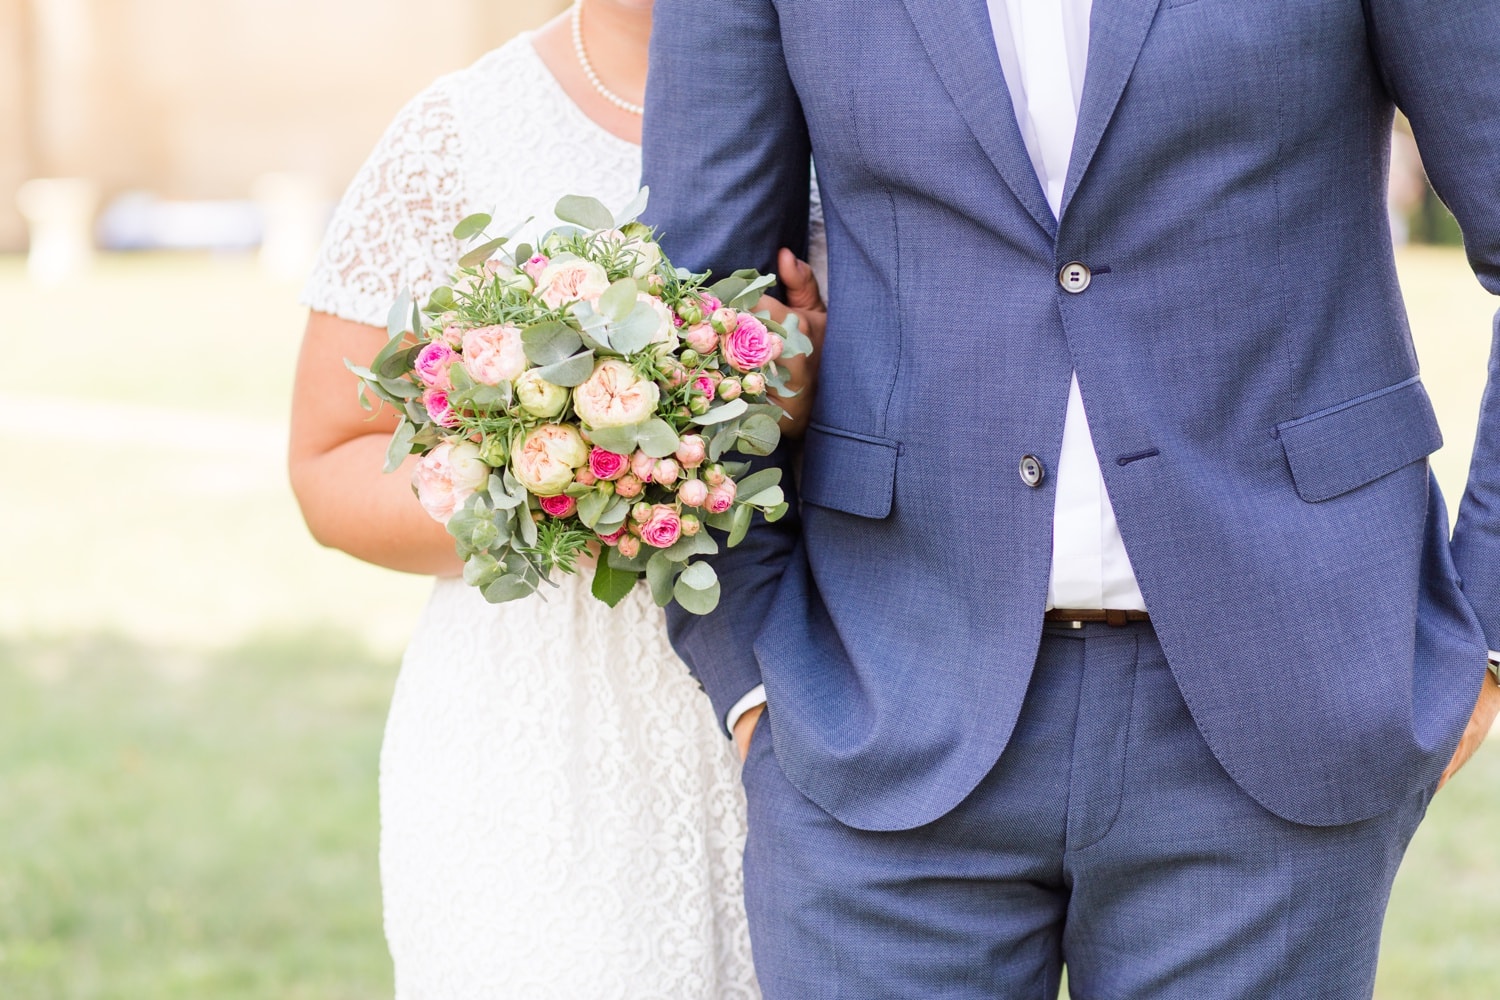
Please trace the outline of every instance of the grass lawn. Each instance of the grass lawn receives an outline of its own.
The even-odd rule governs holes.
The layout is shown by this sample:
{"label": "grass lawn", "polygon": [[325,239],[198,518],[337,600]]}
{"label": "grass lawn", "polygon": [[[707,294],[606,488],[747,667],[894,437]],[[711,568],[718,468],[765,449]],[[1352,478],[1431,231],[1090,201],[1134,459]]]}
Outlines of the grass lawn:
{"label": "grass lawn", "polygon": [[[9,331],[41,331],[67,355],[35,382],[0,374],[0,444],[13,458],[0,484],[0,889],[0,1000],[181,998],[331,1000],[390,996],[390,971],[381,936],[376,860],[375,778],[379,737],[400,646],[420,608],[427,582],[376,570],[316,547],[304,534],[281,469],[289,377],[303,320],[292,288],[268,282],[241,258],[109,258],[79,286],[43,293],[25,284],[20,260],[0,258],[0,312]],[[1399,878],[1387,930],[1378,996],[1383,1000],[1490,1000],[1500,994],[1500,853],[1500,751],[1492,746],[1434,805]],[[1467,465],[1494,308],[1454,251],[1415,249],[1401,258],[1424,375],[1449,439],[1433,463],[1451,498],[1458,496]]]}

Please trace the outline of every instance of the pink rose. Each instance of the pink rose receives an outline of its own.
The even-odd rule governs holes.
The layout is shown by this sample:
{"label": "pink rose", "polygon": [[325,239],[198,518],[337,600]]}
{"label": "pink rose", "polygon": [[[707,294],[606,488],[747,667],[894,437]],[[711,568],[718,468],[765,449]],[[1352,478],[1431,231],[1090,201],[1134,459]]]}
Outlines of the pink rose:
{"label": "pink rose", "polygon": [[535,277],[539,297],[551,308],[555,309],[563,305],[579,301],[587,301],[594,305],[610,286],[607,272],[599,265],[584,259],[566,256],[558,260],[551,261]]}
{"label": "pink rose", "polygon": [[575,499],[564,494],[541,498],[539,504],[543,511],[553,518],[567,518],[577,511],[577,503]]}
{"label": "pink rose", "polygon": [[488,481],[491,469],[479,459],[479,449],[470,442],[451,443],[443,442],[422,458],[413,470],[412,481],[420,503],[430,516],[441,523],[446,523],[459,508]]}
{"label": "pink rose", "polygon": [[461,422],[458,412],[453,409],[446,391],[438,389],[429,389],[422,395],[422,402],[432,420],[441,426],[450,429],[455,429],[459,427]]}
{"label": "pink rose", "polygon": [[653,481],[662,486],[669,487],[679,480],[681,473],[681,468],[674,459],[668,458],[656,461],[652,476]]}
{"label": "pink rose", "polygon": [[664,549],[676,543],[681,536],[681,518],[675,507],[664,504],[653,506],[649,520],[640,527],[640,535],[644,543],[655,548]]}
{"label": "pink rose", "polygon": [[737,489],[733,480],[727,478],[717,486],[710,488],[706,503],[706,509],[712,514],[721,514],[730,510],[734,503],[736,497]]}
{"label": "pink rose", "polygon": [[[628,533],[622,533],[616,543],[619,551],[626,559],[633,559],[639,554],[641,546],[640,538]],[[624,527],[620,531],[625,532]]]}
{"label": "pink rose", "polygon": [[700,323],[687,328],[683,337],[688,346],[703,355],[708,355],[715,351],[718,345],[718,333],[707,323]]}
{"label": "pink rose", "polygon": [[722,302],[718,298],[711,294],[704,292],[699,295],[704,313],[712,314],[722,308]]}
{"label": "pink rose", "polygon": [[523,266],[524,272],[535,281],[545,270],[550,262],[549,258],[545,255],[541,254],[537,254],[528,259]]}
{"label": "pink rose", "polygon": [[628,533],[627,527],[623,525],[615,531],[608,534],[599,534],[598,536],[601,541],[610,546],[615,546],[620,540],[624,536]]}
{"label": "pink rose", "polygon": [[641,451],[637,450],[630,457],[630,472],[643,482],[652,478],[655,466],[655,459]]}
{"label": "pink rose", "polygon": [[632,474],[626,474],[615,482],[615,494],[628,499],[633,499],[642,493],[644,487],[641,479]]}
{"label": "pink rose", "polygon": [[609,481],[616,481],[629,470],[629,459],[625,456],[594,446],[589,457],[589,467],[592,474],[600,480]]}
{"label": "pink rose", "polygon": [[700,479],[691,479],[682,483],[677,492],[677,496],[681,503],[689,507],[698,508],[703,506],[709,495],[709,487]]}
{"label": "pink rose", "polygon": [[422,383],[431,388],[443,390],[451,390],[452,386],[449,370],[458,357],[446,343],[439,341],[430,341],[418,353],[414,365],[415,374]]}
{"label": "pink rose", "polygon": [[707,375],[700,375],[694,381],[694,387],[695,391],[702,395],[708,402],[712,402],[715,398],[716,394],[716,385],[713,379]]}
{"label": "pink rose", "polygon": [[679,446],[675,453],[675,457],[682,467],[686,469],[695,469],[702,465],[706,458],[707,446],[705,439],[700,435],[692,434],[681,437]]}
{"label": "pink rose", "polygon": [[588,379],[573,390],[574,407],[580,419],[591,428],[604,428],[639,424],[653,416],[660,401],[660,391],[655,382],[640,377],[628,363],[617,359],[606,359],[599,362]]}
{"label": "pink rose", "polygon": [[514,324],[479,328],[468,331],[463,338],[464,367],[476,382],[493,386],[515,379],[525,371],[528,365],[519,329]]}
{"label": "pink rose", "polygon": [[722,347],[725,361],[732,367],[741,372],[749,372],[768,364],[772,359],[772,335],[759,319],[749,313],[743,313],[738,316],[735,327],[723,337]]}

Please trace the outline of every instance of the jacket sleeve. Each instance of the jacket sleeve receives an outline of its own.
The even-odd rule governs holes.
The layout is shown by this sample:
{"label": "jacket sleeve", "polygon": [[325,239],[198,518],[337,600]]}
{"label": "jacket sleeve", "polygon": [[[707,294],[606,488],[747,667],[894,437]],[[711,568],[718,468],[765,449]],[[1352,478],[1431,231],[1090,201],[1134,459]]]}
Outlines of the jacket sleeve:
{"label": "jacket sleeve", "polygon": [[[646,221],[654,227],[675,266],[722,275],[747,267],[773,273],[778,250],[785,245],[805,256],[809,214],[810,147],[802,110],[783,55],[779,18],[773,0],[657,0],[654,10],[644,132],[643,181],[652,190]],[[758,518],[744,542],[711,560],[720,577],[722,598],[716,612],[699,618],[672,606],[667,613],[672,643],[708,693],[720,721],[740,698],[762,682],[753,646],[797,541],[798,523],[791,479],[791,445],[785,444],[768,461],[782,466],[792,513],[773,526]]]}
{"label": "jacket sleeve", "polygon": [[[1365,0],[1377,59],[1393,98],[1409,119],[1434,189],[1454,214],[1462,230],[1470,264],[1486,290],[1500,295],[1500,70],[1500,0]],[[1497,316],[1474,453],[1453,541],[1453,553],[1466,596],[1482,621],[1490,649],[1500,649],[1500,320]]]}

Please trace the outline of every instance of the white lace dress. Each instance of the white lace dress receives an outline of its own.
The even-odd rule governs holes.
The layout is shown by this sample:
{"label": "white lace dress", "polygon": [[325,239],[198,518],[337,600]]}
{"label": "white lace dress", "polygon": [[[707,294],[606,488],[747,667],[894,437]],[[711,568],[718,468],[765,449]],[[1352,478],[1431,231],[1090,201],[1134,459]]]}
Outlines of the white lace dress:
{"label": "white lace dress", "polygon": [[[667,643],[661,614],[641,589],[612,611],[589,596],[587,579],[567,578],[560,589],[520,602],[493,607],[460,581],[438,580],[406,654],[394,695],[381,758],[381,860],[386,932],[394,963],[397,996],[404,1000],[757,998],[741,894],[744,809],[736,761],[705,697]],[[491,210],[501,228],[535,215],[539,229],[555,224],[550,209],[564,193],[589,194],[614,207],[626,205],[639,186],[640,148],[600,129],[567,98],[523,35],[467,69],[441,79],[402,110],[343,198],[303,301],[312,308],[379,327],[402,286],[426,294],[460,253],[450,230],[467,213]]]}

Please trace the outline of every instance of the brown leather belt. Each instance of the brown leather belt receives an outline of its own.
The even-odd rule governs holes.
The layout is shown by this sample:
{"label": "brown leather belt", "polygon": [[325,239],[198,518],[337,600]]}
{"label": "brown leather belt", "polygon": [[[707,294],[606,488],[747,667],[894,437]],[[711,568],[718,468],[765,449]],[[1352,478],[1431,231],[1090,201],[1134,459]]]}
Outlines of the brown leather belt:
{"label": "brown leather belt", "polygon": [[1105,609],[1052,609],[1045,613],[1043,621],[1068,624],[1075,628],[1079,628],[1088,623],[1101,623],[1116,627],[1122,627],[1128,624],[1150,622],[1150,617],[1146,612],[1135,610]]}

